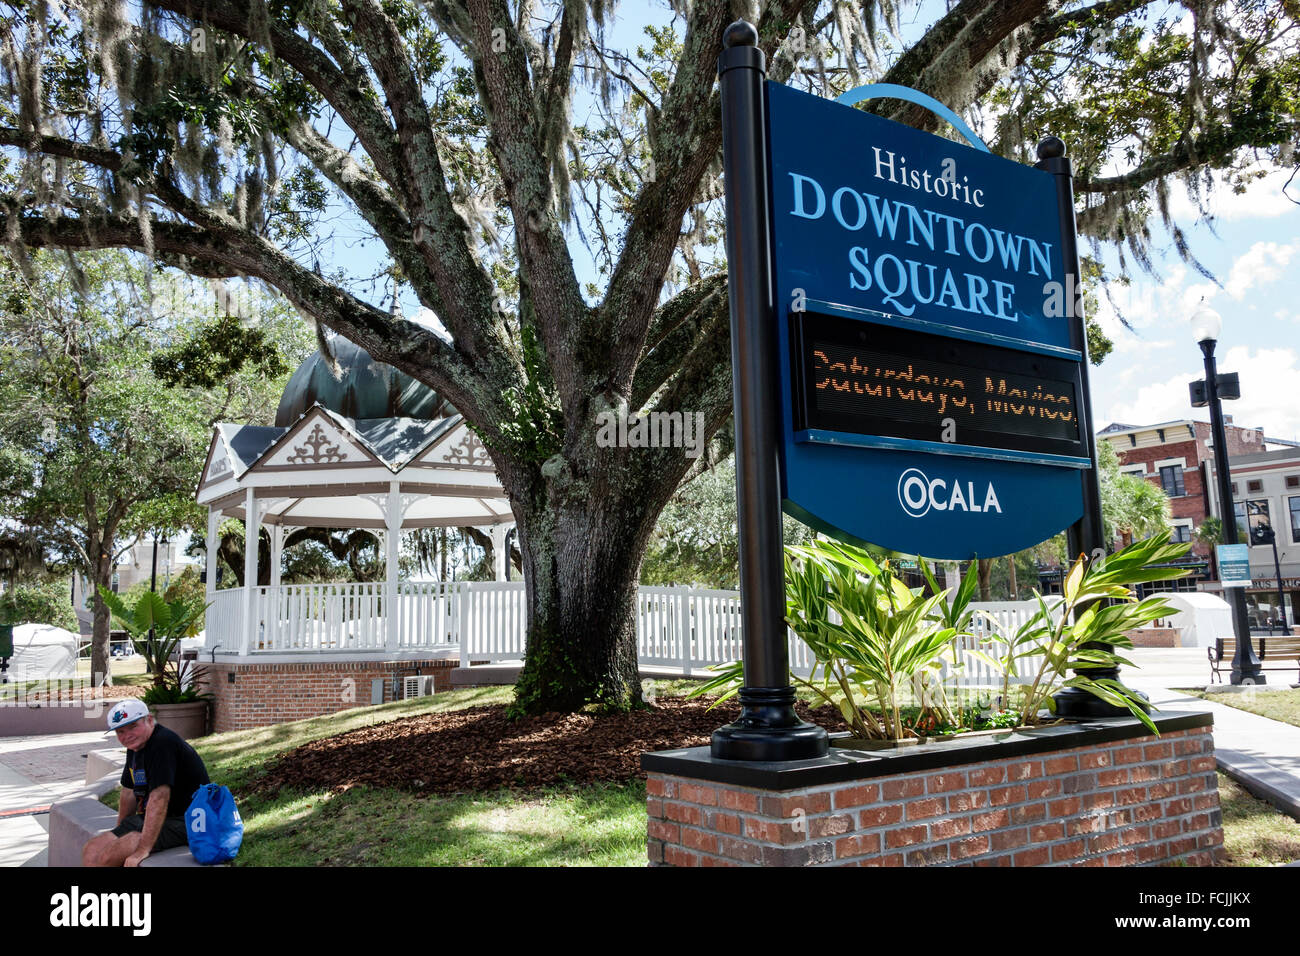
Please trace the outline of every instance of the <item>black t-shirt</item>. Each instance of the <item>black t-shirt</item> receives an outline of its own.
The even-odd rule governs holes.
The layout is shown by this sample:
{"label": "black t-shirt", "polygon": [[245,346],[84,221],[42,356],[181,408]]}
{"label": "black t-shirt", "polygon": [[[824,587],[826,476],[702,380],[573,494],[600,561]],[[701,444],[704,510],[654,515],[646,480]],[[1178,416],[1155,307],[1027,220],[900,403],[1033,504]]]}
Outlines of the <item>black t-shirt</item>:
{"label": "black t-shirt", "polygon": [[122,786],[133,789],[137,800],[137,812],[144,815],[149,792],[160,786],[171,786],[166,816],[183,818],[197,788],[210,782],[205,766],[196,751],[172,730],[157,724],[140,752],[128,750],[126,763],[121,780]]}

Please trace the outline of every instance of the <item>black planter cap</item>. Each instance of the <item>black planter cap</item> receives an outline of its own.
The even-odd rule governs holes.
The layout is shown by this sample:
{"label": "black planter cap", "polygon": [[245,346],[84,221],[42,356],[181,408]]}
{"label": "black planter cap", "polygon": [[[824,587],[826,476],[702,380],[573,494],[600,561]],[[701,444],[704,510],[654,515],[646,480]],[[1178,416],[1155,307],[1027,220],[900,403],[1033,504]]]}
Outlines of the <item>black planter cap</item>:
{"label": "black planter cap", "polygon": [[[641,768],[646,771],[706,781],[778,791],[868,779],[909,772],[949,768],[976,763],[1151,736],[1149,728],[1132,716],[1088,720],[936,742],[890,751],[858,751],[836,748],[833,734],[831,751],[826,757],[786,762],[761,762],[714,759],[708,746],[641,754]],[[1162,733],[1213,726],[1211,712],[1152,712],[1149,716]]]}

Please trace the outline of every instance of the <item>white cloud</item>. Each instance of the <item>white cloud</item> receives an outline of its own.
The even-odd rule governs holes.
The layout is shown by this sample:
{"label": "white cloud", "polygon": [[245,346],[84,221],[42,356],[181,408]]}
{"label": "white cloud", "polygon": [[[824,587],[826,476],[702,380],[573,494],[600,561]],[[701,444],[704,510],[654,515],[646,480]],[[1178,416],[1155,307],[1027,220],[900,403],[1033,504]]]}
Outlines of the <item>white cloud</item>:
{"label": "white cloud", "polygon": [[[1297,184],[1293,182],[1289,191],[1283,191],[1292,171],[1287,169],[1276,169],[1266,166],[1255,166],[1249,172],[1263,174],[1247,183],[1243,193],[1234,193],[1231,186],[1223,182],[1220,175],[1212,174],[1215,184],[1206,203],[1209,214],[1217,220],[1225,221],[1255,218],[1271,218],[1295,212],[1300,194]],[[1201,210],[1183,188],[1174,187],[1170,199],[1170,212],[1174,221],[1184,225],[1202,218]]]}
{"label": "white cloud", "polygon": [[1233,299],[1241,300],[1252,287],[1275,281],[1283,275],[1283,269],[1300,248],[1300,241],[1285,245],[1274,242],[1257,242],[1234,262],[1224,289]]}
{"label": "white cloud", "polygon": [[[1237,345],[1218,357],[1219,372],[1237,372],[1240,378],[1242,397],[1238,400],[1224,403],[1225,413],[1233,415],[1235,424],[1247,427],[1263,427],[1267,437],[1294,439],[1300,438],[1300,405],[1294,398],[1300,391],[1300,354],[1289,348],[1270,348],[1254,349]],[[1185,371],[1165,381],[1141,386],[1136,392],[1113,401],[1096,420],[1100,422],[1121,422],[1143,424],[1186,418],[1208,419],[1205,410],[1191,408],[1187,383],[1200,376],[1190,367]]]}

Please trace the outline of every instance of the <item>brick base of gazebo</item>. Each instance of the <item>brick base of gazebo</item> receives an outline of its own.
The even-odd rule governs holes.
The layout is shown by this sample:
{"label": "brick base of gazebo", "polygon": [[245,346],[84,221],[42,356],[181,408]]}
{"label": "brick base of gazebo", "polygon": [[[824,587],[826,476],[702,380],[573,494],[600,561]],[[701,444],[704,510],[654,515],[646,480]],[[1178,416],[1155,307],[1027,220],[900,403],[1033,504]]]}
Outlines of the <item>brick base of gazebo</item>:
{"label": "brick base of gazebo", "polygon": [[[213,695],[212,732],[240,730],[314,717],[362,706],[393,701],[401,698],[401,685],[394,678],[419,674],[433,676],[435,693],[451,689],[450,672],[459,665],[456,659],[430,659],[426,660],[270,662],[202,662],[204,689]],[[374,694],[375,681],[383,681],[378,695]]]}

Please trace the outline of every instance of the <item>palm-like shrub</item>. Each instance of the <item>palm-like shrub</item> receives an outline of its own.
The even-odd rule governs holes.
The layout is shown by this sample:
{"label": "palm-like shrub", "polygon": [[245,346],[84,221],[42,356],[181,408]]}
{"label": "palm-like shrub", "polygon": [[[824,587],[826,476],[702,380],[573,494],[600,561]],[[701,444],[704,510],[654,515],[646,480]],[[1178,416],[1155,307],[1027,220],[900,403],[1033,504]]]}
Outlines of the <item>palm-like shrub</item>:
{"label": "palm-like shrub", "polygon": [[201,596],[183,597],[169,602],[155,592],[147,591],[139,596],[134,606],[130,607],[116,594],[100,586],[99,593],[118,625],[126,631],[138,653],[144,656],[148,672],[152,675],[153,683],[143,697],[148,704],[185,702],[199,699],[201,695],[186,686],[195,675],[193,665],[183,661],[171,661],[182,639],[196,635],[201,628],[207,605]]}

